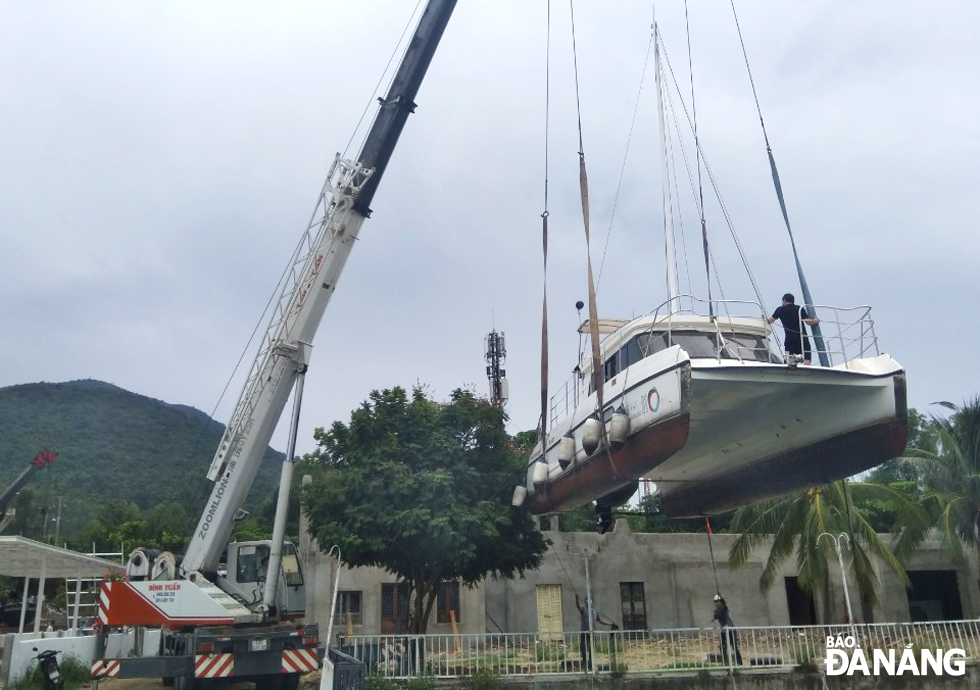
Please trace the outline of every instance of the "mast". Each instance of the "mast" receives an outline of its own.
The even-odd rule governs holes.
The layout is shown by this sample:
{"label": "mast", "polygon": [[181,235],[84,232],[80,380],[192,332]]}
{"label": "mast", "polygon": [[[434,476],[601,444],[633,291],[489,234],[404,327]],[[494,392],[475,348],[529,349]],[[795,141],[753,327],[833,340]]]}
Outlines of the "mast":
{"label": "mast", "polygon": [[665,256],[666,262],[667,291],[672,310],[676,308],[672,301],[680,294],[677,272],[674,230],[672,219],[668,155],[665,117],[664,113],[662,71],[660,59],[659,36],[656,23],[654,21],[655,57],[655,73],[657,92],[658,116],[662,169],[662,194],[664,211]]}

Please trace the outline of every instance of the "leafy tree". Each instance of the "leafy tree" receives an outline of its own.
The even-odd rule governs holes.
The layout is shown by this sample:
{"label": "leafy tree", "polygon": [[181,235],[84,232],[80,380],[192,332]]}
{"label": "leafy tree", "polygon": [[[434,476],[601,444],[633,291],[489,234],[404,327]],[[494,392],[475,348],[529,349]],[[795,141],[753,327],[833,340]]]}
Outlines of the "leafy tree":
{"label": "leafy tree", "polygon": [[919,483],[923,469],[912,455],[923,453],[928,454],[935,454],[939,438],[939,427],[935,421],[911,408],[908,414],[908,427],[907,454],[887,461],[878,466],[868,475],[867,480],[871,483],[893,485],[897,482]]}
{"label": "leafy tree", "polygon": [[975,398],[960,407],[947,403],[942,403],[954,411],[950,418],[934,420],[936,431],[936,443],[932,451],[923,449],[910,454],[919,460],[927,490],[927,499],[936,511],[943,541],[956,556],[963,556],[963,544],[973,549],[980,561],[980,398]]}
{"label": "leafy tree", "polygon": [[337,543],[347,566],[381,566],[406,584],[411,604],[406,628],[412,632],[423,632],[442,583],[457,580],[470,587],[488,575],[511,577],[537,567],[548,544],[527,513],[510,507],[510,491],[523,474],[526,458],[522,444],[511,441],[503,429],[504,412],[466,390],[455,390],[444,404],[429,399],[422,388],[415,388],[410,396],[401,388],[372,392],[368,400],[352,413],[350,424],[335,422],[329,431],[316,430],[318,449],[306,459],[304,471],[313,473],[313,483],[303,491],[302,499],[314,535],[324,550]]}
{"label": "leafy tree", "polygon": [[[795,551],[799,584],[807,591],[829,593],[828,562],[837,563],[836,553],[830,539],[819,539],[821,534],[847,534],[850,541],[849,576],[857,585],[865,620],[870,621],[872,608],[877,603],[880,584],[871,559],[876,556],[908,586],[909,582],[902,563],[922,538],[930,524],[929,516],[920,505],[892,487],[840,480],[827,485],[815,487],[749,506],[736,511],[730,530],[741,533],[730,549],[729,560],[732,567],[739,567],[747,561],[754,546],[771,536],[772,544],[760,582],[760,590],[767,591],[776,583],[782,565]],[[889,547],[857,504],[869,499],[887,502],[899,519],[897,526],[900,530]],[[825,605],[829,613],[829,602],[825,595]]]}

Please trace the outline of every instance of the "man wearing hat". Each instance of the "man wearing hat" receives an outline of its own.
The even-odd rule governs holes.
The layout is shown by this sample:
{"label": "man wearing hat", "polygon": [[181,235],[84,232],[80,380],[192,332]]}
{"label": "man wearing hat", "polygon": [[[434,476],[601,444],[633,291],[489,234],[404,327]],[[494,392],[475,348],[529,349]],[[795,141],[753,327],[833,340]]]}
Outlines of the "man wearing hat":
{"label": "man wearing hat", "polygon": [[730,659],[728,651],[730,644],[734,652],[734,661],[738,666],[743,664],[742,657],[740,652],[738,632],[734,628],[734,623],[728,606],[725,600],[720,594],[715,594],[714,599],[714,614],[712,620],[718,620],[720,628],[720,642],[722,659],[726,665],[731,665],[732,659]]}

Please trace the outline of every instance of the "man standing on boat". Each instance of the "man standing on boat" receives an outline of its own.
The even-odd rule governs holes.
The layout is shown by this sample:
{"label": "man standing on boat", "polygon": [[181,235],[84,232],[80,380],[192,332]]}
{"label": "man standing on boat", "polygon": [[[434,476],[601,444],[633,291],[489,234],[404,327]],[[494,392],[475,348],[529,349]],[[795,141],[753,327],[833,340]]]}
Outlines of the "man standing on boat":
{"label": "man standing on boat", "polygon": [[811,350],[806,325],[815,325],[820,322],[819,318],[810,316],[805,308],[795,304],[795,298],[793,294],[787,293],[782,296],[782,305],[775,310],[772,316],[768,318],[768,324],[780,319],[784,332],[784,345],[787,355],[793,354],[803,358],[803,363],[807,365],[811,364]]}

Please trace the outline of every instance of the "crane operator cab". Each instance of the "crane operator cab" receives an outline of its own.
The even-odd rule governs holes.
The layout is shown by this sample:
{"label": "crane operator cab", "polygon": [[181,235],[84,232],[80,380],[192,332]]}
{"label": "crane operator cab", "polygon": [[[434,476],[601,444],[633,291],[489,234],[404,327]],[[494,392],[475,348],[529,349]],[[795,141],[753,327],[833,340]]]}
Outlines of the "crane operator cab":
{"label": "crane operator cab", "polygon": [[[229,542],[226,554],[226,573],[219,577],[219,586],[241,600],[249,609],[261,603],[266,580],[269,576],[268,567],[271,544],[267,541]],[[302,617],[305,613],[305,593],[303,573],[295,546],[286,540],[283,545],[274,607],[282,619]]]}

